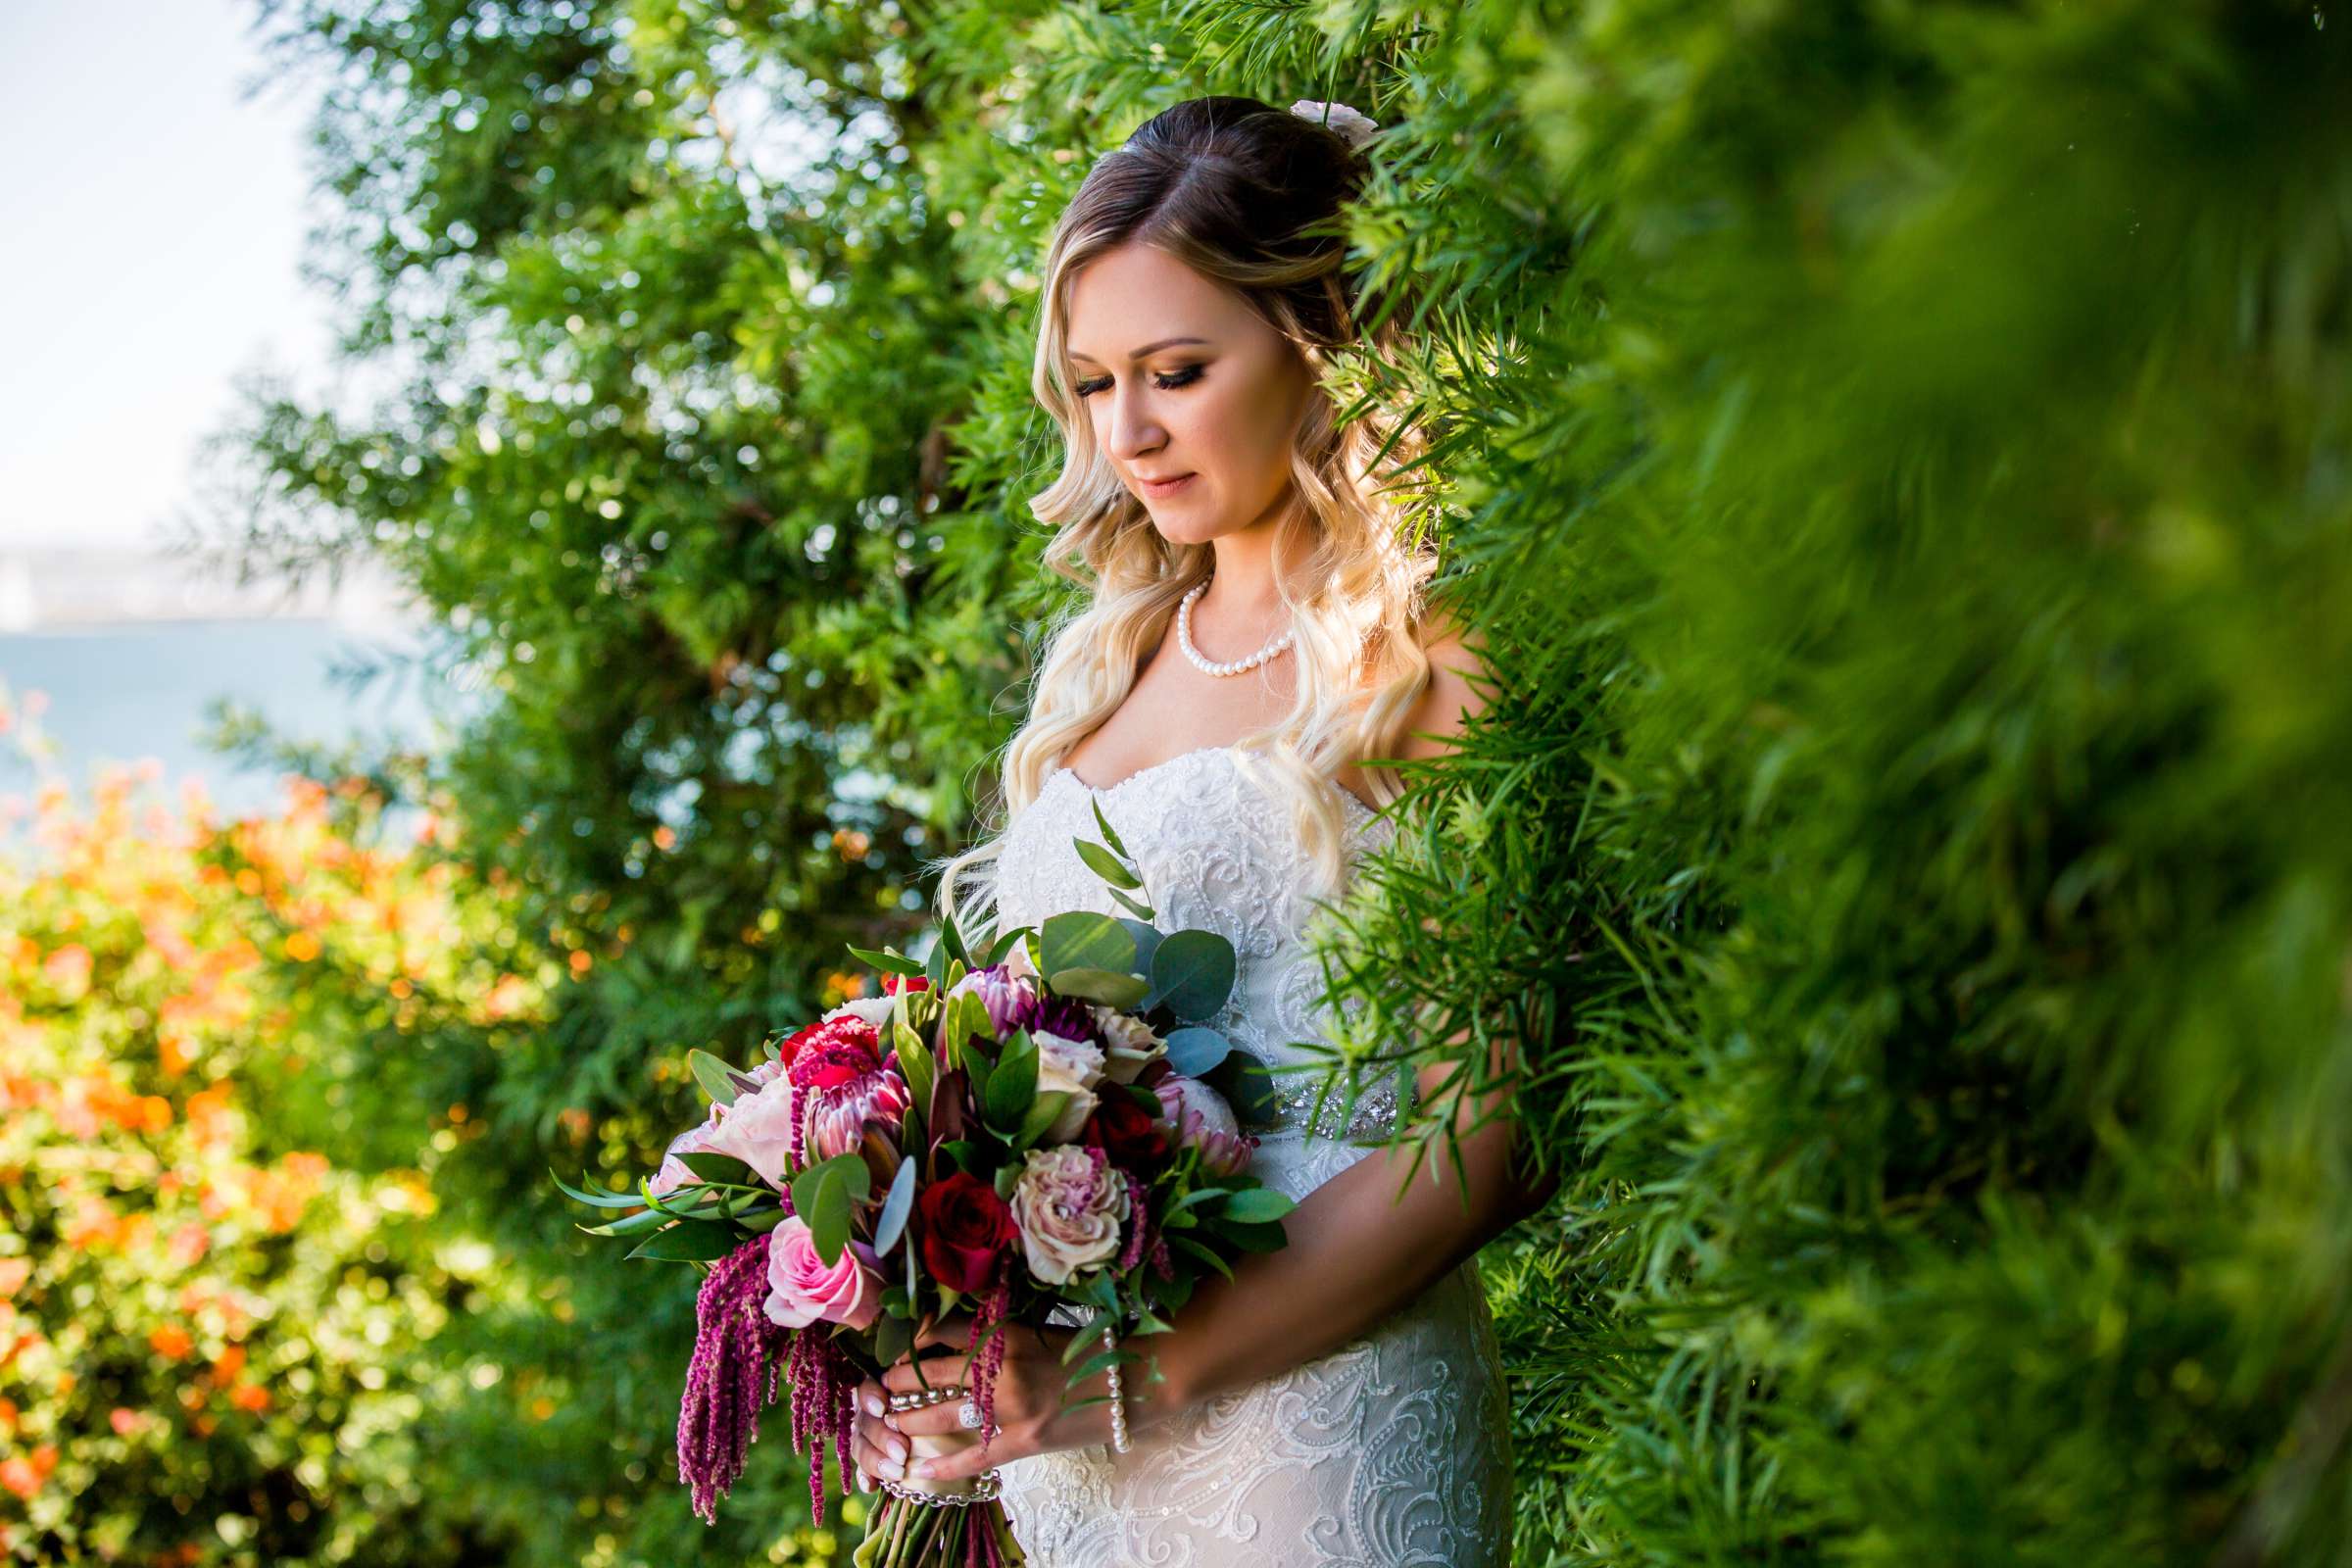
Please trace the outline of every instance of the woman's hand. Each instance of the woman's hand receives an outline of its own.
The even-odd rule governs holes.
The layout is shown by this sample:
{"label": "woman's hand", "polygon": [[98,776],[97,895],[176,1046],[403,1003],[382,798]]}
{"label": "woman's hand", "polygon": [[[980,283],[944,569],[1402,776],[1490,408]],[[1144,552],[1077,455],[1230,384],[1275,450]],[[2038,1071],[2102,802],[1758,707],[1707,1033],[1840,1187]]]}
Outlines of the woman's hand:
{"label": "woman's hand", "polygon": [[[934,1482],[968,1478],[1018,1458],[1110,1441],[1111,1427],[1107,1401],[1070,1410],[1071,1403],[1107,1395],[1107,1374],[1098,1374],[1064,1393],[1069,1369],[1061,1358],[1075,1330],[1006,1324],[1003,1358],[993,1388],[992,1410],[997,1431],[985,1449],[979,1444],[907,1467],[910,1437],[956,1434],[979,1438],[959,1424],[960,1398],[900,1413],[888,1410],[889,1396],[951,1384],[969,1386],[967,1357],[960,1352],[970,1334],[970,1318],[958,1315],[943,1321],[916,1339],[913,1355],[932,1346],[951,1346],[956,1353],[924,1358],[920,1381],[908,1356],[886,1369],[880,1382],[869,1379],[859,1385],[853,1458],[863,1476]],[[1122,1382],[1134,1380],[1138,1366],[1123,1369]]]}

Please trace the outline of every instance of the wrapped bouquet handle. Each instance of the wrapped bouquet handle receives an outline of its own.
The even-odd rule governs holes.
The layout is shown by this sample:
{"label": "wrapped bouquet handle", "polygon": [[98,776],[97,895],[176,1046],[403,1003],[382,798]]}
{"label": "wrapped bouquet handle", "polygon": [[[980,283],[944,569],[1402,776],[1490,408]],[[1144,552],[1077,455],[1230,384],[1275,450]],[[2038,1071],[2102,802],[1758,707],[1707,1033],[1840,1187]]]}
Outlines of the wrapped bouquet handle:
{"label": "wrapped bouquet handle", "polygon": [[[879,1484],[893,1494],[927,1506],[961,1506],[993,1500],[998,1494],[998,1474],[992,1469],[972,1477],[934,1480],[878,1478]],[[906,1436],[911,1461],[949,1456],[980,1443],[979,1433],[960,1431],[943,1434]],[[969,1391],[961,1384],[950,1384],[934,1389],[889,1395],[888,1405],[895,1413],[923,1408],[948,1401],[969,1399]]]}

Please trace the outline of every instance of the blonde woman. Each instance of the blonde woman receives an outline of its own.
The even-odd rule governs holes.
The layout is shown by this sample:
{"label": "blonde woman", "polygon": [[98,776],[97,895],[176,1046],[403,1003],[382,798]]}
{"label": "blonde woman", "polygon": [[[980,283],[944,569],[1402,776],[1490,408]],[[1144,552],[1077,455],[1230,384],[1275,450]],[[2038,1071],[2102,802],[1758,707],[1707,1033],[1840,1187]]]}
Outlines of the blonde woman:
{"label": "blonde woman", "polygon": [[[944,867],[942,912],[1011,926],[1072,907],[1119,910],[1071,848],[1101,807],[1143,872],[1162,928],[1214,928],[1233,942],[1241,969],[1220,1028],[1262,1060],[1294,1061],[1319,1033],[1320,971],[1300,940],[1314,899],[1336,897],[1355,857],[1387,836],[1397,776],[1363,760],[1438,756],[1479,704],[1460,638],[1430,623],[1421,594],[1432,564],[1376,488],[1373,456],[1392,428],[1375,417],[1341,430],[1321,375],[1329,349],[1366,341],[1366,311],[1329,220],[1356,190],[1366,120],[1344,107],[1212,96],[1164,110],[1095,166],[1056,227],[1048,259],[1034,391],[1065,433],[1067,465],[1032,510],[1054,529],[1046,563],[1092,588],[1091,600],[1049,638],[1028,717],[1004,760],[1006,826]],[[1403,1159],[1358,1147],[1389,1131],[1396,1106],[1367,1098],[1349,1127],[1305,1126],[1312,1080],[1278,1074],[1281,1124],[1250,1155],[1254,1173],[1297,1200],[1285,1249],[1205,1280],[1167,1332],[1136,1341],[1160,1375],[1126,1379],[1116,1428],[1108,1401],[1066,1407],[1061,1329],[1009,1335],[990,1446],[909,1465],[909,1438],[957,1430],[956,1404],[891,1414],[884,1395],[915,1384],[904,1362],[864,1389],[855,1456],[867,1477],[950,1479],[996,1467],[1018,1538],[1039,1568],[1501,1565],[1508,1559],[1510,1469],[1502,1374],[1473,1254],[1545,1196],[1518,1176],[1512,1122],[1494,1119],[1463,1141],[1464,1163],[1401,1186]],[[963,1380],[959,1355],[925,1360],[929,1382]],[[1478,1106],[1455,1095],[1463,1128]],[[1069,1397],[1108,1392],[1101,1377]]]}

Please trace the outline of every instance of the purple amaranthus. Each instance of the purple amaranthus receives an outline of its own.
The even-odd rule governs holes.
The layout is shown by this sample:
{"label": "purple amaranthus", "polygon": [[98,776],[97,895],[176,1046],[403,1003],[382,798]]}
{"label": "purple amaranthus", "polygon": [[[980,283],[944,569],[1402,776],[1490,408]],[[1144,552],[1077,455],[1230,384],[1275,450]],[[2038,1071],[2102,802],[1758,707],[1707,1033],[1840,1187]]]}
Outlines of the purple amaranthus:
{"label": "purple amaranthus", "polygon": [[717,1262],[704,1282],[697,1299],[698,1335],[680,1411],[677,1449],[681,1477],[691,1486],[693,1511],[714,1524],[716,1502],[741,1477],[748,1449],[757,1437],[760,1411],[777,1399],[785,1356],[794,1348],[795,1332],[770,1321],[762,1308],[767,1288],[768,1235],[752,1238]]}
{"label": "purple amaranthus", "polygon": [[829,1333],[805,1333],[797,1335],[790,1349],[787,1374],[792,1385],[791,1441],[794,1450],[808,1454],[810,1495],[813,1524],[824,1524],[823,1473],[825,1445],[830,1439],[840,1487],[846,1497],[852,1485],[847,1468],[854,1433],[856,1390],[861,1376],[856,1361],[836,1345]]}

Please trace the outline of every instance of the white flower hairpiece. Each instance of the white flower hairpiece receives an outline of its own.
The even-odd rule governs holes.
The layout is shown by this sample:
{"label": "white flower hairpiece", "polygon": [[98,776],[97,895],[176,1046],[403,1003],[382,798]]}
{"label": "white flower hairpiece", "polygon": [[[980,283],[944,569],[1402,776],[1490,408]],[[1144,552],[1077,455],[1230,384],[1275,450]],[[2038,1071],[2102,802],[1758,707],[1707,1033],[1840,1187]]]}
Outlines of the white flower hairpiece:
{"label": "white flower hairpiece", "polygon": [[1291,113],[1324,124],[1347,140],[1351,149],[1358,148],[1380,127],[1373,121],[1354,109],[1342,103],[1302,100],[1291,105]]}

